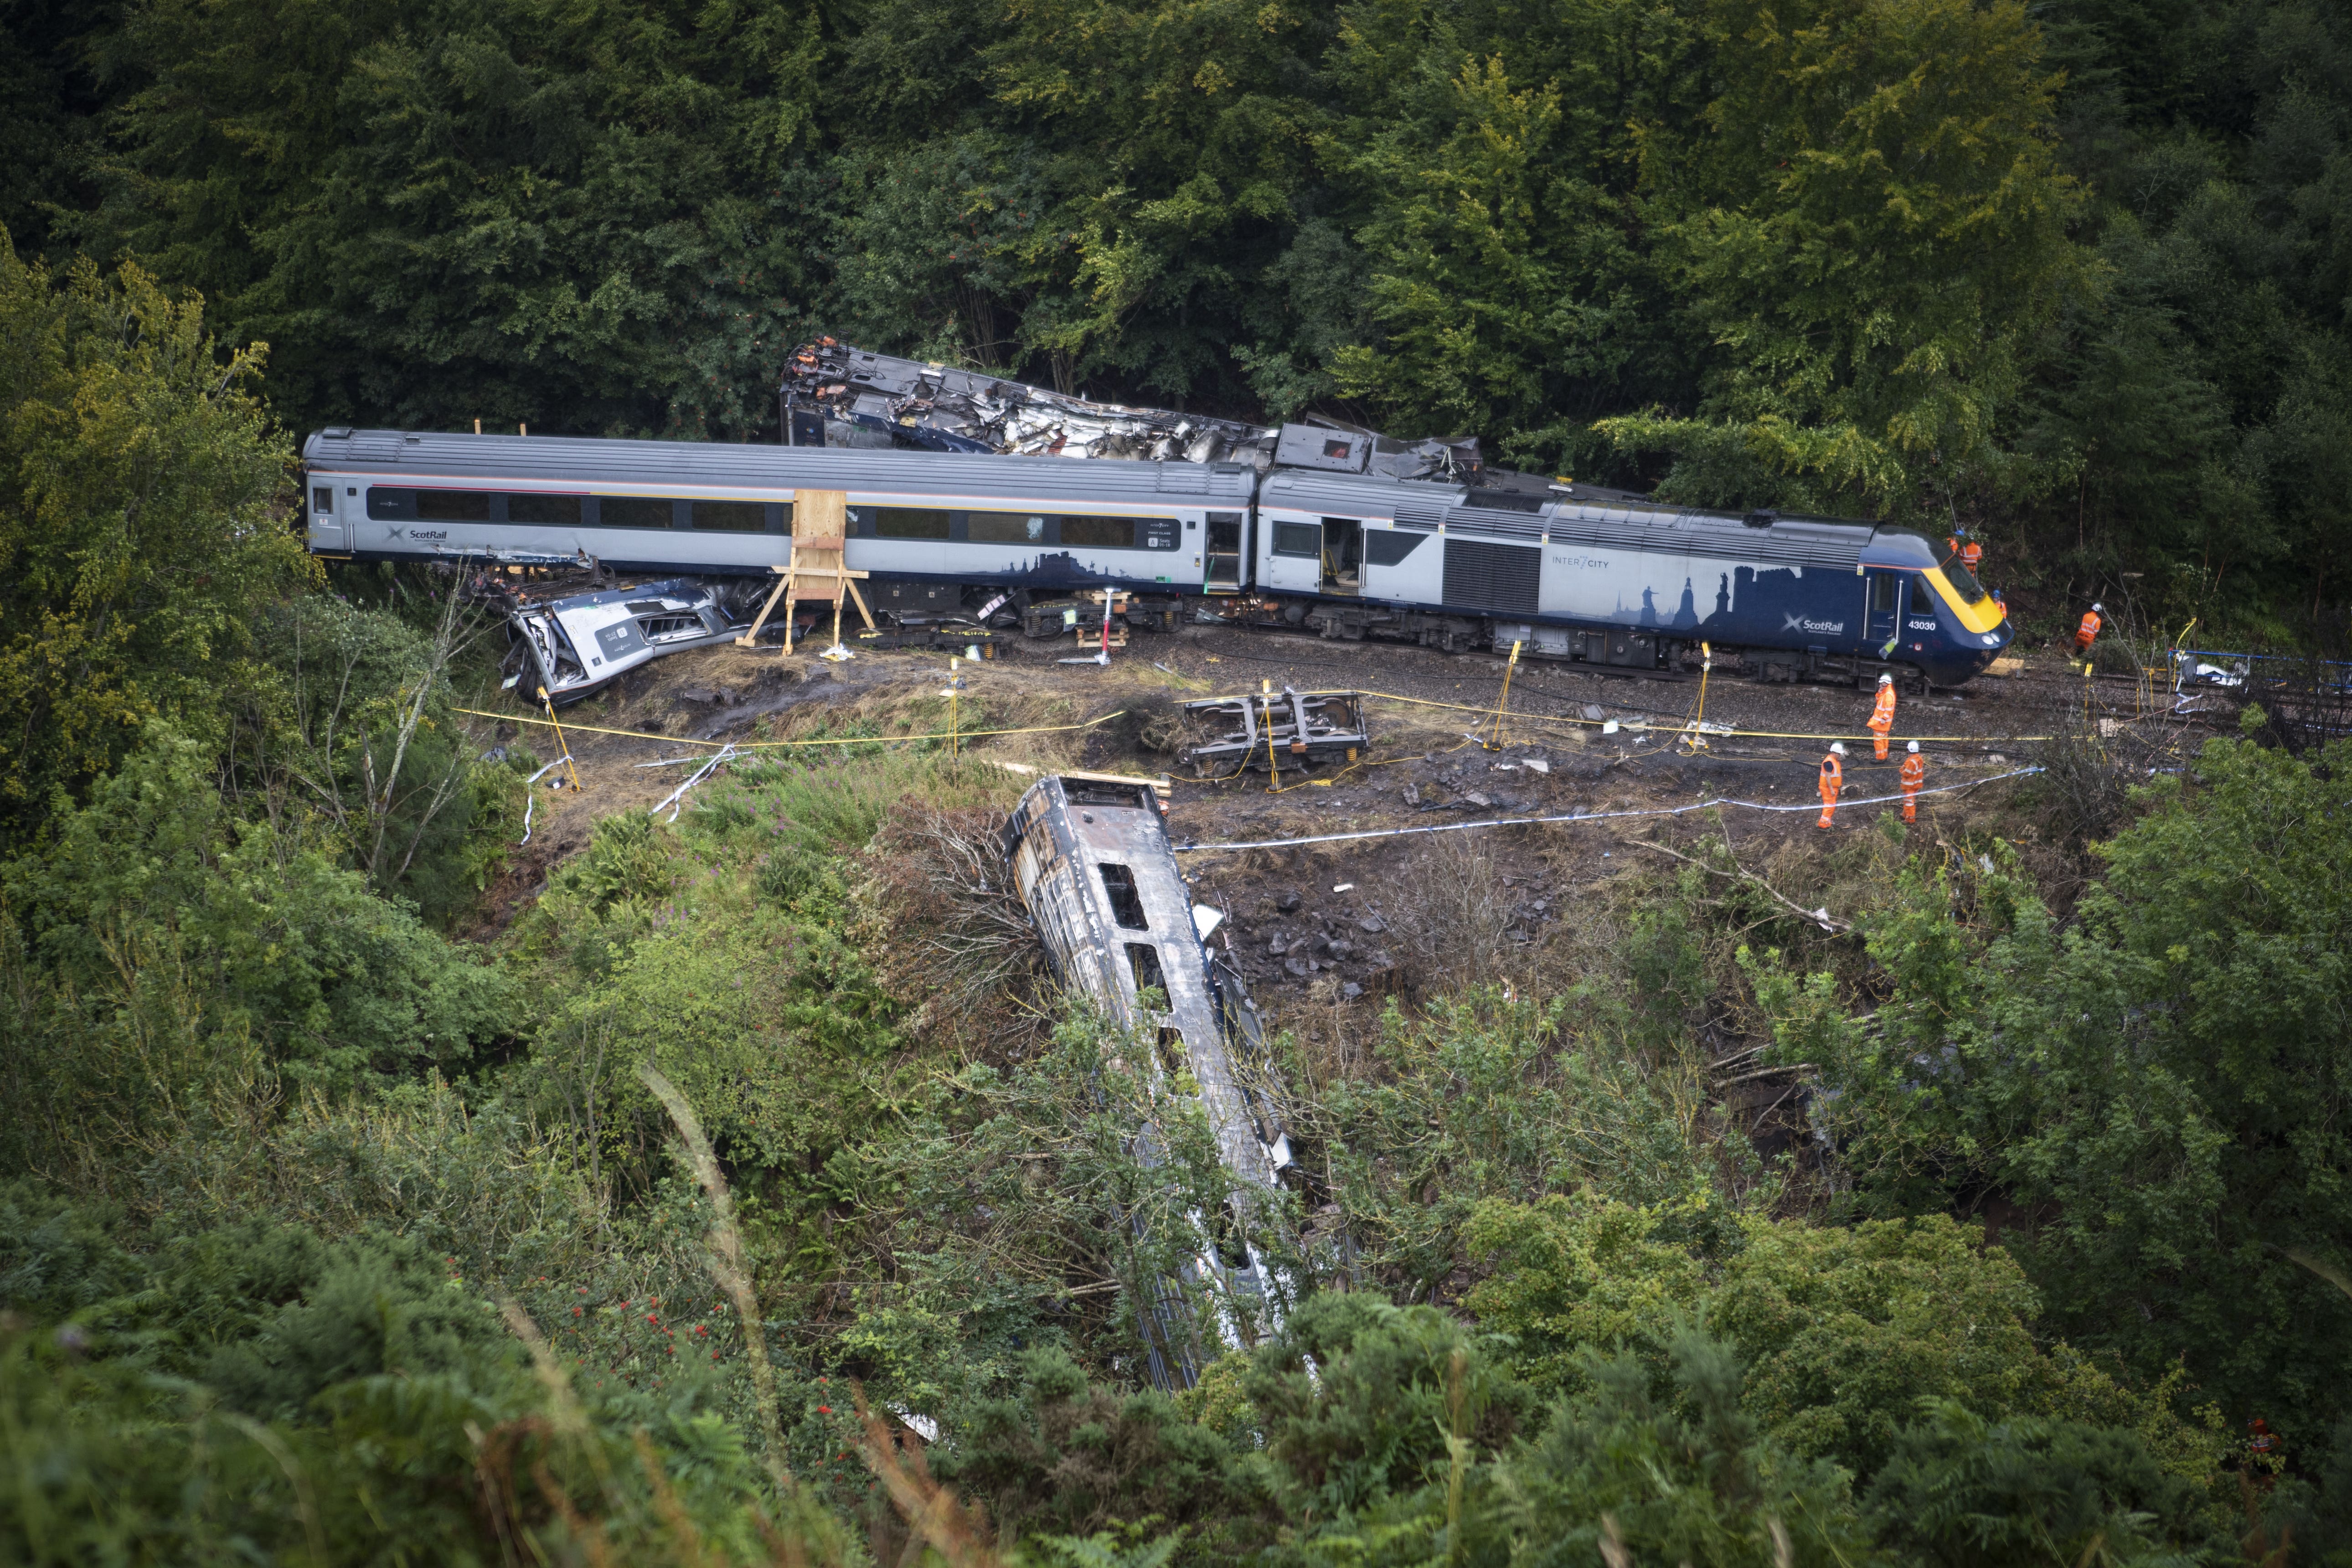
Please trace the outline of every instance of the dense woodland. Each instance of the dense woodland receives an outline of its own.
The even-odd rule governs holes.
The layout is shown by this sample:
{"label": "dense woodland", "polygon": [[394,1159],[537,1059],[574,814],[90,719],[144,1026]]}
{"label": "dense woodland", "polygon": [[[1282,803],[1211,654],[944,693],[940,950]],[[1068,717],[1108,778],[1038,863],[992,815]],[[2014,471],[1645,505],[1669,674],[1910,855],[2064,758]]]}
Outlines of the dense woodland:
{"label": "dense woodland", "polygon": [[2189,617],[2278,641],[2338,621],[2352,579],[2336,563],[2352,465],[2352,34],[2329,0],[1576,0],[1576,4],[875,0],[699,5],[572,0],[12,0],[0,78],[0,219],[24,255],[137,261],[173,288],[202,290],[225,341],[268,343],[272,408],[296,429],[330,422],[772,439],[781,351],[814,331],[1111,395],[1273,417],[1318,407],[1404,434],[1477,433],[1509,461],[1675,494],[1978,528],[2011,584],[2124,598],[2171,632]]}
{"label": "dense woodland", "polygon": [[[735,768],[669,821],[611,816],[507,928],[485,921],[541,757],[470,740],[454,710],[489,683],[485,626],[436,577],[314,563],[285,525],[295,439],[320,422],[770,439],[780,352],[814,330],[1115,396],[1485,437],[1511,459],[1709,500],[1758,500],[1978,527],[2010,581],[2305,647],[2335,636],[2352,440],[2352,28],[2326,0],[1560,0],[1554,4],[625,4],[618,0],[10,0],[0,69],[0,1560],[22,1563],[1208,1563],[1732,1568],[2352,1563],[2352,742],[2285,746],[2257,708],[2176,775],[2126,777],[2089,734],[2053,743],[2042,780],[1936,833],[1871,827],[1775,872],[1857,924],[1832,933],[1698,864],[1617,873],[1556,938],[1508,952],[1433,910],[1420,928],[1417,995],[1276,1040],[1276,1073],[1320,1202],[1261,1238],[1318,1290],[1274,1337],[1171,1398],[1141,1385],[1135,1305],[1167,1268],[1136,1214],[1213,1205],[1198,1128],[1138,1164],[1136,1047],[1043,990],[1002,901],[970,873],[1012,786],[917,745]],[[1708,1088],[1727,1032],[1766,1065],[1807,1064],[1810,1138],[1768,1152]],[[893,1446],[888,1411],[938,1423],[928,1455]],[[1429,886],[1483,886],[1474,850]]]}

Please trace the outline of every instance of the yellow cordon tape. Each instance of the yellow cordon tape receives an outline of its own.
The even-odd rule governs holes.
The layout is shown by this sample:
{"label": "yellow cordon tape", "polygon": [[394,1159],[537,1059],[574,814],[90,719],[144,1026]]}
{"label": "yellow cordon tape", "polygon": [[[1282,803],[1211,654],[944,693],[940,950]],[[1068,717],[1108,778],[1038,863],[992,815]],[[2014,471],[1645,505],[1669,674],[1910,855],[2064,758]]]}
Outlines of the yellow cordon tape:
{"label": "yellow cordon tape", "polygon": [[[1703,733],[1710,738],[1791,739],[1873,742],[1875,735],[1783,732],[1744,730],[1708,721]],[[2054,738],[2048,735],[1956,735],[1941,736],[1894,734],[1891,741],[1917,740],[1926,742],[1947,743],[2046,742]],[[1372,690],[1360,690],[1359,695],[1366,698],[1496,717],[1497,709],[1437,701]],[[1654,737],[1668,737],[1695,732],[1691,723],[1651,717],[1634,721],[1616,721],[1621,730],[1637,729]],[[1513,722],[1538,722],[1597,728],[1613,721],[1544,715],[1517,711],[1507,715]]]}
{"label": "yellow cordon tape", "polygon": [[[573,724],[567,727],[572,733],[595,733],[650,742],[666,745],[690,744],[745,751],[759,749],[850,745],[877,745],[924,741],[950,741],[950,732],[919,734],[728,742]],[[960,732],[954,738],[961,740],[986,737],[1075,731],[1094,727],[1123,716],[1123,710],[1076,724]],[[512,714],[459,708],[457,713],[517,723],[552,727],[550,721]]]}

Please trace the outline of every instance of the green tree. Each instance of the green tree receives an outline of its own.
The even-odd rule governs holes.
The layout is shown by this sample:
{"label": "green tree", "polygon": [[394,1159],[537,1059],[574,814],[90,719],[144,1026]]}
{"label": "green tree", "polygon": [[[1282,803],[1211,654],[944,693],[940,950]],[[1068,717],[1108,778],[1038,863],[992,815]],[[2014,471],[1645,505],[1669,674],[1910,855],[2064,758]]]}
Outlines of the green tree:
{"label": "green tree", "polygon": [[490,9],[415,0],[352,6],[250,0],[226,6],[168,1],[134,9],[111,48],[147,81],[121,105],[111,199],[82,226],[88,244],[134,255],[212,293],[223,316],[287,345],[277,364],[277,398],[294,418],[460,427],[468,419],[591,432],[743,438],[774,419],[774,375],[799,329],[804,249],[784,202],[795,149],[810,135],[820,26],[798,6],[704,9],[660,1],[578,8],[543,0],[509,0]]}
{"label": "green tree", "polygon": [[509,980],[424,927],[410,908],[373,895],[362,876],[343,867],[338,847],[291,816],[278,823],[244,820],[217,789],[210,750],[156,721],[138,751],[54,824],[54,843],[0,866],[0,953],[10,973],[9,1005],[0,1011],[0,1069],[6,1073],[10,1164],[50,1167],[70,1152],[103,1164],[134,1160],[205,1120],[271,1098],[277,1077],[333,1091],[436,1065],[455,1069],[511,1026],[516,995]]}
{"label": "green tree", "polygon": [[1636,0],[1601,0],[1573,6],[1370,5],[1350,8],[1331,69],[1348,117],[1318,142],[1370,272],[1364,318],[1325,360],[1339,384],[1412,432],[1514,436],[1547,458],[1601,458],[1583,426],[1613,407],[1680,398],[1702,348],[1677,320],[1636,206],[1642,127],[1686,122],[1694,111],[1700,37],[1692,6]]}
{"label": "green tree", "polygon": [[260,345],[222,354],[205,331],[202,300],[175,298],[135,266],[107,278],[85,261],[59,278],[0,245],[0,842],[19,843],[53,810],[56,793],[79,794],[137,744],[146,721],[162,716],[190,732],[225,738],[227,704],[253,658],[255,623],[311,575],[300,542],[278,515],[290,453],[269,426],[251,384],[264,360]]}
{"label": "green tree", "polygon": [[1821,1106],[1863,1209],[1914,1211],[2005,1199],[2022,1217],[2002,1238],[2041,1290],[2053,1325],[2087,1350],[2114,1352],[2150,1378],[2183,1356],[2196,1379],[2238,1414],[2315,1436],[2341,1415],[2352,1302],[2325,1275],[2343,1269],[2352,1147],[2342,1129],[2352,1061],[2344,1008],[2352,920],[2339,869],[2352,847],[2342,785],[2352,752],[2341,742],[2307,759],[2225,737],[2209,742],[2188,775],[2147,785],[2143,818],[2097,851],[2106,868],[2072,926],[2061,927],[1997,849],[1957,870],[1914,868],[1868,940],[1890,989],[1874,1011],[1857,1016],[1824,975],[1804,984],[1756,969],[1781,1050],[1816,1063],[1838,1098]]}
{"label": "green tree", "polygon": [[2089,279],[2085,259],[2065,229],[2081,205],[2079,185],[2059,169],[2052,112],[2057,89],[2023,5],[1915,0],[1865,6],[1830,3],[1766,7],[1750,0],[1714,0],[1702,14],[1716,94],[1690,122],[1644,128],[1643,215],[1656,227],[1662,266],[1716,352],[1701,375],[1702,401],[1690,414],[1619,417],[1603,426],[1620,444],[1674,452],[1673,493],[1713,503],[1770,500],[1898,515],[1942,514],[1961,495],[2031,492],[2048,481],[2020,463],[2010,421],[2040,331]]}
{"label": "green tree", "polygon": [[1902,1559],[1956,1568],[2051,1563],[2183,1563],[2215,1534],[2198,1486],[2164,1469],[2133,1433],[2030,1417],[1993,1423],[1951,1401],[1933,1401],[1921,1421],[1898,1437],[1864,1500],[1880,1521],[1883,1541]]}

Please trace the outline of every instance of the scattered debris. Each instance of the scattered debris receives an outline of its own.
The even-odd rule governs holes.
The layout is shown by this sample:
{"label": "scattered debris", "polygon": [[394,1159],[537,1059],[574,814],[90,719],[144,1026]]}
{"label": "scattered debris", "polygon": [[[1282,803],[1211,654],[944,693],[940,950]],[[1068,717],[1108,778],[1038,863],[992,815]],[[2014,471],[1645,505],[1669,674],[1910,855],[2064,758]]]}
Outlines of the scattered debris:
{"label": "scattered debris", "polygon": [[714,773],[719,767],[741,754],[733,744],[728,744],[713,755],[694,773],[648,812],[648,816],[657,816],[666,807],[671,808],[670,821],[675,822],[682,809],[683,797],[688,790]]}
{"label": "scattered debris", "polygon": [[1745,881],[1757,887],[1789,911],[1818,925],[1823,931],[1834,934],[1852,932],[1853,922],[1830,915],[1825,906],[1809,910],[1784,896],[1765,879],[1739,865],[1725,846],[1724,857],[1731,861],[1728,869],[1652,841],[1633,840],[1636,846],[1653,850],[1694,866],[1711,876]]}

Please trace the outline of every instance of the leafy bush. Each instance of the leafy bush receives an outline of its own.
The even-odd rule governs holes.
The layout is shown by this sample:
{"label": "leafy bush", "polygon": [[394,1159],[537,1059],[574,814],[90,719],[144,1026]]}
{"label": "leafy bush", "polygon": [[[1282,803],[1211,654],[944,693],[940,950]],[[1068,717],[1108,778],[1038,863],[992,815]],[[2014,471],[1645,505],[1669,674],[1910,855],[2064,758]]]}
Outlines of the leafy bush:
{"label": "leafy bush", "polygon": [[1627,1034],[1655,1031],[1654,1022],[1632,1026],[1589,993],[1538,1004],[1484,992],[1437,999],[1417,1018],[1392,1005],[1381,1016],[1370,1072],[1332,1083],[1318,1097],[1299,1097],[1288,1110],[1292,1137],[1319,1153],[1331,1173],[1330,1185],[1366,1270],[1405,1300],[1449,1289],[1462,1258],[1461,1231],[1477,1203],[1489,1198],[1531,1201],[1548,1193],[1590,1186],[1636,1202],[1664,1201],[1710,1186],[1714,1171],[1691,1119],[1696,1101],[1688,1062],[1668,1056],[1654,1068]]}
{"label": "leafy bush", "polygon": [[2114,1352],[2150,1380],[2185,1355],[2192,1375],[2247,1415],[2302,1433],[2326,1430],[2352,1365],[2352,1300],[2326,1278],[2352,1224],[2352,1135],[2342,1118],[2352,1032],[2340,999],[2352,984],[2352,910],[2341,868],[2352,856],[2352,816],[2343,799],[2352,742],[2302,757],[2217,738],[2184,778],[2158,778],[2141,792],[2145,816],[2098,850],[2105,874],[2081,901],[2081,925],[2063,931],[2004,851],[1903,877],[1894,907],[1869,927],[1869,952],[1885,971],[1883,1000],[1861,1014],[1825,975],[1803,983],[1759,965],[1759,996],[1772,1014],[1782,1059],[1815,1062],[1833,1096],[1816,1102],[1864,1212],[1925,1212],[2000,1194],[2021,1215],[2002,1243],[2026,1265],[2056,1327],[2086,1349]]}
{"label": "leafy bush", "polygon": [[1992,1568],[2053,1562],[2181,1563],[2211,1534],[2200,1488],[2163,1469],[2135,1433],[2028,1417],[1992,1422],[1950,1400],[1926,1401],[1925,1417],[1893,1443],[1865,1500],[1882,1521],[1884,1543],[1904,1559],[1950,1568]]}
{"label": "leafy bush", "polygon": [[1225,1560],[1270,1521],[1266,1476],[1216,1432],[1188,1423],[1174,1401],[1151,1390],[1125,1394],[1096,1386],[1065,1352],[1042,1350],[1025,1355],[1016,1393],[974,1405],[932,1467],[940,1479],[982,1501],[1005,1543],[1043,1535],[1095,1536],[1143,1531],[1183,1539],[1190,1555],[1201,1561]]}
{"label": "leafy bush", "polygon": [[279,1082],[336,1093],[435,1067],[458,1068],[512,1026],[519,995],[509,978],[424,927],[410,908],[378,897],[299,820],[243,820],[215,787],[205,748],[159,722],[121,766],[59,817],[49,846],[0,866],[0,957],[15,982],[0,1016],[0,1056],[14,1089],[0,1118],[16,1168],[77,1159],[108,1165],[200,1122],[235,1120],[276,1095]]}
{"label": "leafy bush", "polygon": [[[1664,1392],[1655,1389],[1653,1370],[1630,1357],[1607,1358],[1588,1352],[1582,1394],[1559,1405],[1541,1436],[1496,1468],[1495,1518],[1483,1532],[1510,1543],[1513,1563],[1577,1565],[1593,1561],[1692,1563],[1694,1568],[1843,1567],[1870,1557],[1870,1533],[1840,1471],[1825,1461],[1796,1458],[1774,1444],[1742,1406],[1740,1362],[1727,1346],[1687,1327],[1671,1332],[1664,1347],[1669,1373]],[[1482,1560],[1504,1562],[1505,1553],[1489,1547]]]}
{"label": "leafy bush", "polygon": [[1509,1439],[1531,1411],[1527,1391],[1498,1364],[1491,1346],[1450,1316],[1426,1306],[1400,1308],[1370,1294],[1333,1291],[1307,1298],[1291,1316],[1277,1337],[1256,1352],[1244,1387],[1264,1428],[1266,1449],[1286,1473],[1291,1515],[1311,1524],[1351,1518],[1395,1493],[1412,1492],[1431,1483],[1453,1462],[1457,1443],[1488,1455]]}
{"label": "leafy bush", "polygon": [[2062,1346],[2046,1352],[2032,1333],[2041,1300],[2012,1258],[1983,1246],[1981,1232],[1939,1215],[1835,1227],[1731,1214],[1697,1201],[1648,1210],[1592,1198],[1551,1197],[1530,1206],[1491,1202],[1478,1209],[1467,1239],[1488,1273],[1465,1303],[1509,1348],[1504,1358],[1538,1390],[1575,1392],[1596,1351],[1634,1354],[1662,1388],[1676,1325],[1696,1320],[1734,1350],[1747,1368],[1741,1403],[1780,1450],[1805,1459],[1827,1458],[1867,1480],[1927,1398],[1991,1419],[2024,1415],[2093,1416],[2126,1430],[2140,1426],[2190,1483],[2210,1483],[2220,1465],[2219,1446],[2173,1410],[2173,1383],[2135,1394]]}

